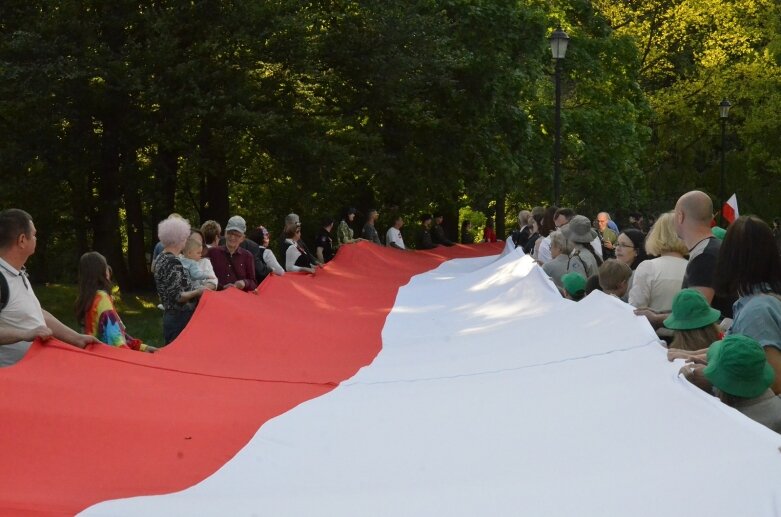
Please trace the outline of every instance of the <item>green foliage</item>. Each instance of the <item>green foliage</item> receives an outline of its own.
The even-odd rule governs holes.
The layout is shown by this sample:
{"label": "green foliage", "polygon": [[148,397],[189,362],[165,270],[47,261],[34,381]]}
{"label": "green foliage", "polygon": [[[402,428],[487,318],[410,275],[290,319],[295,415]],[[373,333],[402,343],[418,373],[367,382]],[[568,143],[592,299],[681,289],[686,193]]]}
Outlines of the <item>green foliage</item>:
{"label": "green foliage", "polygon": [[742,213],[755,212],[769,219],[776,214],[775,208],[764,200],[781,196],[778,179],[780,172],[777,145],[781,129],[775,115],[781,107],[779,95],[780,69],[778,55],[780,7],[774,0],[715,1],[687,2],[668,0],[654,0],[645,2],[597,2],[619,34],[631,38],[641,51],[639,84],[646,93],[654,112],[651,122],[653,136],[644,159],[649,189],[655,193],[649,204],[659,210],[669,209],[681,193],[692,188],[699,188],[711,194],[718,207],[721,139],[718,106],[722,98],[729,98],[733,106],[728,119],[726,149],[726,197],[737,191]]}
{"label": "green foliage", "polygon": [[562,203],[590,215],[599,210],[668,210],[683,191],[699,187],[717,196],[720,142],[716,105],[723,96],[733,101],[727,137],[727,192],[738,191],[742,210],[773,216],[765,197],[781,195],[779,142],[781,16],[774,0],[685,1],[679,0],[413,0],[406,2],[363,0],[280,0],[273,2],[105,2],[65,0],[10,0],[0,4],[0,203],[30,210],[45,237],[31,267],[39,280],[72,279],[78,255],[92,248],[106,255],[122,288],[149,286],[146,257],[155,240],[156,223],[175,210],[197,224],[209,218],[224,223],[234,212],[276,231],[289,211],[303,216],[305,236],[312,236],[322,215],[336,216],[344,207],[379,208],[385,224],[398,212],[412,222],[420,212],[437,208],[453,215],[466,204],[512,226],[519,208],[551,203],[554,73],[546,38],[559,23],[572,39],[562,64],[563,90]]}
{"label": "green foliage", "polygon": [[475,242],[480,242],[482,239],[482,231],[485,225],[487,218],[483,212],[474,210],[469,205],[459,208],[459,240],[460,238],[460,228],[463,221],[467,221],[471,222],[471,229],[469,232],[472,236]]}

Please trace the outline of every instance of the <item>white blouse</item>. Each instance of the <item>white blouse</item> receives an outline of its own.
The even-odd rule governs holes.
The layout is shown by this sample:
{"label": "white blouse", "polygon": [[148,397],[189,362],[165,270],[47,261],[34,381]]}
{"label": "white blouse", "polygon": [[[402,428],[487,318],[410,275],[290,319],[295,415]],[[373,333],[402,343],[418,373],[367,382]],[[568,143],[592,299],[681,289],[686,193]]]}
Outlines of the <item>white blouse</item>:
{"label": "white blouse", "polygon": [[309,271],[307,267],[306,269],[295,265],[295,264],[299,257],[303,255],[297,246],[296,242],[291,239],[286,239],[286,243],[287,242],[291,244],[287,249],[286,254],[286,265],[285,269],[289,272]]}
{"label": "white blouse", "polygon": [[648,307],[658,312],[671,310],[673,297],[682,289],[682,283],[688,261],[680,257],[668,256],[663,256],[654,259],[641,262],[636,269],[633,275],[632,284],[628,298],[629,304],[635,307]]}
{"label": "white blouse", "polygon": [[267,266],[271,268],[274,274],[281,276],[285,274],[285,270],[280,264],[277,260],[273,252],[266,248],[263,254],[263,259]]}

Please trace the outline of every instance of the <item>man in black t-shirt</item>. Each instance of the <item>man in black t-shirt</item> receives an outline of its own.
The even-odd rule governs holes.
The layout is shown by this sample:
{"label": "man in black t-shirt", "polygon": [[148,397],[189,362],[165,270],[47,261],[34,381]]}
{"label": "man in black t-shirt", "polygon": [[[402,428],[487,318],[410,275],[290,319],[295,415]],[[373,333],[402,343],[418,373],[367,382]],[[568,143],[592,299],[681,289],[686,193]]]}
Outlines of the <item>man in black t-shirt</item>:
{"label": "man in black t-shirt", "polygon": [[713,288],[713,278],[721,242],[713,236],[711,229],[711,223],[713,215],[713,205],[709,195],[699,191],[691,191],[680,197],[675,208],[675,217],[676,231],[689,250],[689,260],[683,281],[682,288],[690,287],[699,290],[710,304],[712,303],[715,292]]}
{"label": "man in black t-shirt", "polygon": [[443,214],[439,213],[434,215],[434,225],[431,230],[431,234],[433,243],[437,244],[441,244],[449,247],[455,245],[452,241],[448,239],[442,226],[444,218]]}
{"label": "man in black t-shirt", "polygon": [[334,254],[332,244],[331,232],[333,228],[334,220],[328,217],[323,219],[320,229],[315,239],[315,246],[317,259],[322,264],[329,262],[333,258]]}
{"label": "man in black t-shirt", "polygon": [[433,243],[430,230],[432,221],[432,217],[430,214],[426,214],[421,217],[421,224],[418,235],[417,244],[417,249],[420,250],[432,249],[438,246]]}
{"label": "man in black t-shirt", "polygon": [[713,276],[718,258],[721,242],[719,239],[712,236],[704,239],[698,243],[695,247],[690,250],[690,257],[683,280],[682,288],[694,288],[711,287],[713,282]]}
{"label": "man in black t-shirt", "polygon": [[727,300],[712,289],[715,271],[722,241],[712,235],[710,238],[706,238],[691,249],[690,256],[682,284],[682,288],[694,288],[702,292],[704,291],[713,293],[710,301],[710,305],[721,312],[723,317],[732,317],[732,300]]}

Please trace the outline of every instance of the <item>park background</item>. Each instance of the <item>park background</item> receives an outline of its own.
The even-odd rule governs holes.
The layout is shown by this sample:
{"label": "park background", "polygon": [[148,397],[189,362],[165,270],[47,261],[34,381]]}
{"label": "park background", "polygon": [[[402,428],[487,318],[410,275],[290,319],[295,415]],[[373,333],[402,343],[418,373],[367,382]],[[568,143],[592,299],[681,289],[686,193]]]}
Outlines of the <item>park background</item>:
{"label": "park background", "polygon": [[[123,292],[152,288],[147,259],[156,239],[156,223],[177,211],[196,224],[212,218],[224,225],[231,214],[242,214],[251,226],[264,224],[277,236],[285,213],[301,213],[307,237],[313,235],[321,218],[349,206],[380,209],[382,231],[396,212],[412,224],[422,212],[443,211],[453,237],[459,217],[495,216],[500,237],[508,232],[520,208],[552,204],[554,69],[548,38],[558,25],[572,38],[562,66],[562,204],[592,216],[605,209],[621,218],[631,211],[654,213],[671,209],[680,193],[697,187],[719,201],[720,152],[724,151],[727,195],[737,191],[741,210],[773,219],[781,192],[781,9],[775,0],[570,0],[385,0],[149,1],[5,0],[0,7],[0,206],[29,210],[39,231],[38,250],[28,266],[36,282],[74,282],[79,254],[94,249],[106,255]],[[732,102],[723,149],[718,105],[724,97]]]}

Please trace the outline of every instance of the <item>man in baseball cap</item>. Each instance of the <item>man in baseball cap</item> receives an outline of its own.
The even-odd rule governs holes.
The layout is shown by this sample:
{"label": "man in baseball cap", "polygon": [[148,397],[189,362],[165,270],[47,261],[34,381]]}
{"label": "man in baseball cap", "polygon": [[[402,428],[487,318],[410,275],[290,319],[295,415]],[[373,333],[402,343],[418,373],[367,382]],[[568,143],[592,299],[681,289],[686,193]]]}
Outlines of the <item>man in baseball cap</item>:
{"label": "man in baseball cap", "polygon": [[217,247],[209,248],[207,256],[211,260],[213,268],[218,280],[218,289],[222,290],[229,287],[234,287],[249,292],[254,291],[257,287],[254,258],[252,253],[240,247],[245,238],[246,230],[246,221],[240,216],[236,215],[230,218],[225,228],[225,244]]}

